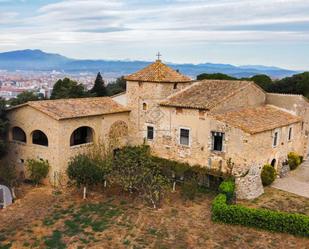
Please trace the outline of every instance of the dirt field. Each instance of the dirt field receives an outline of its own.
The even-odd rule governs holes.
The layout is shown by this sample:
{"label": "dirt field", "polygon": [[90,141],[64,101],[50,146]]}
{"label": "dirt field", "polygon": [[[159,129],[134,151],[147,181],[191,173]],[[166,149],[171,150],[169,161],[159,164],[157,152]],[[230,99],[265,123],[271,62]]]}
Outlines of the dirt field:
{"label": "dirt field", "polygon": [[254,207],[265,208],[280,211],[292,212],[304,214],[309,216],[309,198],[303,197],[274,188],[269,187],[264,189],[265,193],[258,198],[252,201],[241,201],[240,203],[245,205],[249,207]]}
{"label": "dirt field", "polygon": [[[190,248],[235,248],[239,249],[250,248],[309,248],[309,240],[285,234],[267,232],[239,226],[235,226],[213,223],[210,217],[211,202],[214,197],[213,193],[204,194],[195,201],[185,202],[179,198],[179,193],[171,194],[161,209],[155,210],[146,207],[138,201],[123,195],[116,195],[112,193],[98,194],[92,194],[87,201],[82,201],[80,194],[75,192],[61,193],[53,193],[52,189],[46,187],[34,188],[25,187],[23,193],[24,197],[5,210],[0,211],[0,248],[79,248],[99,248],[107,249],[130,248],[134,249],[143,248],[171,249]],[[264,205],[263,197],[253,205]],[[304,205],[309,204],[306,199]]]}

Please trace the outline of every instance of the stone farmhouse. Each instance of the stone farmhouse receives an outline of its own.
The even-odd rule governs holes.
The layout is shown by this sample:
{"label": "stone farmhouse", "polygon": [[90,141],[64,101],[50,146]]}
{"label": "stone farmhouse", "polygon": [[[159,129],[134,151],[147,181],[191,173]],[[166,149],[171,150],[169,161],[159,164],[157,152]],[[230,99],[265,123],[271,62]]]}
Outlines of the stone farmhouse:
{"label": "stone farmhouse", "polygon": [[210,80],[194,81],[169,67],[159,60],[143,69],[125,77],[127,84],[127,92],[111,97],[39,101],[27,103],[7,110],[11,128],[9,135],[10,147],[9,160],[15,162],[18,168],[23,169],[26,160],[31,158],[48,159],[52,168],[50,178],[65,171],[69,159],[76,154],[81,153],[88,147],[102,140],[106,141],[113,137],[121,138],[121,146],[125,144],[136,145],[145,143],[150,145],[153,154],[165,158],[181,161],[219,171],[226,172],[230,163],[234,164],[233,173],[236,179],[238,197],[249,199],[259,196],[263,191],[260,176],[262,166],[269,162],[281,176],[284,172],[288,153],[294,151],[306,158],[309,154],[309,102],[302,95],[268,94],[253,82],[245,81]]}

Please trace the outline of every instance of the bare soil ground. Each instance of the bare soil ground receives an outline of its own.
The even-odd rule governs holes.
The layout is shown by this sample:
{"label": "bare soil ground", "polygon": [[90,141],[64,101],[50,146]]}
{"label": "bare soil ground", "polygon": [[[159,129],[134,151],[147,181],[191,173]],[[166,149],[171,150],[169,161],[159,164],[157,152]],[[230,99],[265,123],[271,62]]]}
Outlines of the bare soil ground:
{"label": "bare soil ground", "polygon": [[[5,210],[0,210],[0,248],[70,248],[99,248],[107,249],[130,248],[134,249],[143,248],[167,249],[227,248],[243,249],[248,248],[309,248],[309,240],[307,239],[285,234],[267,232],[245,227],[220,224],[211,222],[211,202],[215,195],[211,193],[202,194],[194,201],[185,202],[179,197],[179,193],[171,194],[167,199],[161,209],[157,210],[151,209],[134,199],[124,195],[116,195],[111,192],[102,194],[98,193],[92,194],[87,201],[82,201],[80,193],[69,191],[65,193],[55,193],[51,188],[45,187],[35,188],[23,187],[22,198]],[[282,203],[276,199],[277,193],[272,193],[272,189],[266,191],[269,200],[275,205]],[[298,199],[291,196],[288,200],[286,195],[284,201],[287,209],[298,211],[298,208],[288,205]],[[251,206],[265,206],[267,202],[264,196]],[[308,205],[308,199],[304,199],[303,205]],[[299,202],[299,207],[303,206]]]}

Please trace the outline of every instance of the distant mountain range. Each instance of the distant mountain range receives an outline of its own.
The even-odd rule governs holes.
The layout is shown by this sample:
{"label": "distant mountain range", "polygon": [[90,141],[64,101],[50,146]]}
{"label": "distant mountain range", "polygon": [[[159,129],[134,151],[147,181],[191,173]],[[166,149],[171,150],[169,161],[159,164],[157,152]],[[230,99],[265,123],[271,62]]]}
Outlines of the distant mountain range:
{"label": "distant mountain range", "polygon": [[[152,62],[142,61],[132,61],[98,60],[79,60],[70,58],[57,54],[46,53],[40,50],[23,50],[0,53],[0,70],[6,70],[13,71],[17,70],[34,71],[53,71],[51,70],[63,71],[69,73],[92,72],[112,73],[119,76],[129,74],[138,70],[146,66]],[[196,75],[203,73],[222,73],[237,77],[248,77],[259,74],[266,74],[273,78],[280,78],[293,75],[299,72],[296,71],[288,70],[276,67],[270,67],[258,65],[235,66],[228,64],[215,64],[211,63],[195,64],[179,64],[167,63],[172,67],[179,70],[182,73],[195,78]]]}

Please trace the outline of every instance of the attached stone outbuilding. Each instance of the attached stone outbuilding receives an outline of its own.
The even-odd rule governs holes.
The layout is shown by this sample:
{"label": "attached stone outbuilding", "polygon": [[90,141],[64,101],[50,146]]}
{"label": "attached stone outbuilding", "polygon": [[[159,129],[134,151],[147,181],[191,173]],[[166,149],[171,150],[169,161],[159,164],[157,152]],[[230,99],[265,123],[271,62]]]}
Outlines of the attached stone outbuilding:
{"label": "attached stone outbuilding", "polygon": [[97,98],[69,99],[40,101],[30,102],[9,109],[7,115],[10,124],[9,131],[9,152],[7,158],[7,163],[14,163],[19,171],[24,172],[26,159],[39,159],[48,160],[51,166],[50,175],[52,181],[56,175],[65,173],[69,159],[75,155],[83,152],[95,143],[102,142],[107,143],[110,137],[120,136],[123,144],[127,143],[128,136],[128,126],[129,110],[111,99],[107,97]]}

